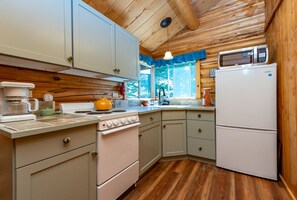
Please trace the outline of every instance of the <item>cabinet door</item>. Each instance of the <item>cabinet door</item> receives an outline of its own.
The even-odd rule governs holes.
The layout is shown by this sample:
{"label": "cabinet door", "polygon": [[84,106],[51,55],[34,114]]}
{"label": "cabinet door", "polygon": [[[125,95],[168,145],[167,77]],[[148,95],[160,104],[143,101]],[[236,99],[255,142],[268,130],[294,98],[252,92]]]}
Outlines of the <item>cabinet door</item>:
{"label": "cabinet door", "polygon": [[140,128],[139,139],[139,155],[140,171],[140,175],[142,174],[154,164],[161,158],[161,122],[157,122]]}
{"label": "cabinet door", "polygon": [[116,68],[120,70],[117,74],[118,76],[128,78],[135,79],[139,79],[139,73],[140,69],[139,62],[139,40],[135,37],[125,30],[118,26],[116,26]]}
{"label": "cabinet door", "polygon": [[163,157],[185,155],[187,154],[186,149],[187,151],[186,140],[186,121],[184,120],[177,120],[175,121],[163,121],[162,123],[162,127],[163,147]]}
{"label": "cabinet door", "polygon": [[70,200],[96,200],[96,157],[93,157],[91,152],[96,150],[96,145],[92,144],[54,157],[23,167],[16,169],[16,175],[17,189],[16,194],[17,200]]}
{"label": "cabinet door", "polygon": [[74,67],[77,68],[95,72],[110,74],[114,74],[113,70],[115,66],[115,44],[114,23],[96,10],[91,7],[87,4],[80,0],[73,0],[73,21],[74,53]]}
{"label": "cabinet door", "polygon": [[71,16],[71,1],[67,0],[44,0],[40,1],[34,0],[25,0],[27,1],[19,0],[1,0],[0,5],[0,25],[1,29],[0,46],[0,53],[34,60],[68,66],[73,64],[67,60],[68,57],[72,56]]}

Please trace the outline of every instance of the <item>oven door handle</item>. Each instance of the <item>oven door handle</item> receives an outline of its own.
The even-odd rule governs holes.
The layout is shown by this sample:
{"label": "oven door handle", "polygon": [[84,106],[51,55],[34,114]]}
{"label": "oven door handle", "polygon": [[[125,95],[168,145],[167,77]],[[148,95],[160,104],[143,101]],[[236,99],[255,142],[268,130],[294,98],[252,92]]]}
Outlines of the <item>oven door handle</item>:
{"label": "oven door handle", "polygon": [[117,132],[123,130],[130,128],[135,127],[140,125],[140,123],[136,123],[128,125],[127,125],[120,127],[114,128],[110,130],[101,131],[97,132],[100,133],[102,135],[106,135]]}

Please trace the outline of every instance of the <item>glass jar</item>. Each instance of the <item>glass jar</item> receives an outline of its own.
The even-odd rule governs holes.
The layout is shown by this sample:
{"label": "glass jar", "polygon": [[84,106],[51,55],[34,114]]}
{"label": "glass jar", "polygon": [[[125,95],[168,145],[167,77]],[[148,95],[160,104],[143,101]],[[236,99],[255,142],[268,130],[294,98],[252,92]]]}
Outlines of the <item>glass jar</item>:
{"label": "glass jar", "polygon": [[6,100],[4,104],[3,105],[3,115],[15,115],[28,114],[28,104],[19,100]]}

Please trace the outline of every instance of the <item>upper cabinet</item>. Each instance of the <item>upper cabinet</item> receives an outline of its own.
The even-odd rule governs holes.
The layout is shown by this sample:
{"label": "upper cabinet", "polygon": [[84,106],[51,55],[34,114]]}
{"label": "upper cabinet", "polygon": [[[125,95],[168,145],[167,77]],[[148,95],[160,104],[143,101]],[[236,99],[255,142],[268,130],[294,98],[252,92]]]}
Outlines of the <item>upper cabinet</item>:
{"label": "upper cabinet", "polygon": [[68,57],[71,57],[72,53],[71,20],[71,1],[67,0],[48,0],[44,1],[28,0],[25,1],[21,0],[1,0],[0,5],[0,25],[1,29],[0,38],[0,54],[19,57],[44,62],[72,67],[72,63],[68,61]]}
{"label": "upper cabinet", "polygon": [[[42,70],[57,71],[61,70],[60,68],[56,70],[45,67],[39,62],[56,65],[70,69],[62,72],[66,73],[73,69],[77,70],[75,74],[78,75],[88,74],[81,71],[104,74],[105,77],[111,76],[126,79],[139,79],[139,67],[138,63],[139,51],[139,43],[138,39],[117,25],[112,21],[81,0],[41,0],[43,1],[29,0],[25,1],[19,0],[2,0],[0,4],[0,21],[1,33],[0,42],[0,55],[10,56],[11,58],[22,58],[36,62],[30,66],[30,63],[20,66],[24,67]],[[17,66],[13,60],[9,63],[0,61],[3,64]]]}
{"label": "upper cabinet", "polygon": [[114,23],[101,14],[97,11],[82,1],[80,0],[75,0],[73,4],[73,21],[74,63],[74,68],[77,68],[97,72],[109,74],[113,74],[114,73],[113,69],[115,69],[115,53]]}
{"label": "upper cabinet", "polygon": [[73,26],[74,48],[74,68],[78,69],[82,69],[94,72],[98,72],[120,77],[132,79],[138,79],[139,69],[138,59],[139,55],[139,40],[128,32],[120,27],[103,15],[81,0],[74,0],[73,7]]}
{"label": "upper cabinet", "polygon": [[138,79],[139,77],[139,42],[138,38],[137,38],[122,28],[116,25],[115,31],[116,45],[116,53],[115,51],[116,59],[116,72],[118,76],[124,77],[128,77],[132,79]]}

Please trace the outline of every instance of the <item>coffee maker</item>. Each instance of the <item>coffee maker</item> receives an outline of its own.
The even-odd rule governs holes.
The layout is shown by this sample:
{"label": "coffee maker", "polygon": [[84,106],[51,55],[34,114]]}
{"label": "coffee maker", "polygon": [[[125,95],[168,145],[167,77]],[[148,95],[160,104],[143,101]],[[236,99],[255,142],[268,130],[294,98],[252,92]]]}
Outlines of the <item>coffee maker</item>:
{"label": "coffee maker", "polygon": [[34,108],[33,110],[31,104],[29,101],[29,89],[33,88],[36,86],[35,85],[31,83],[12,82],[8,82],[2,81],[4,82],[0,82],[0,122],[7,122],[27,120],[36,120],[36,116],[30,112],[32,112],[37,111],[39,107],[39,103],[37,99],[33,99],[35,103],[34,104]]}

